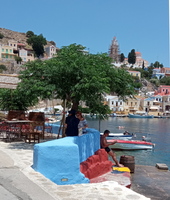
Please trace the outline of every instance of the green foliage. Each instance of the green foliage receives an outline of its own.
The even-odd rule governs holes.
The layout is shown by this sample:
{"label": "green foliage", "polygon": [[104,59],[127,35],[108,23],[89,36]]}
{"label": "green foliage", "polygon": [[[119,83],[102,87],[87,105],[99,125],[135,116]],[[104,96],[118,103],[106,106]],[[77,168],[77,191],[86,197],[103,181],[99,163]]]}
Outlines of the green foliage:
{"label": "green foliage", "polygon": [[47,99],[45,98],[52,99],[54,96],[55,86],[52,84],[50,82],[49,72],[45,69],[46,65],[40,60],[37,60],[32,62],[28,62],[22,67],[26,67],[26,70],[19,72],[22,74],[18,77],[22,80],[18,85],[18,88],[24,90],[22,91],[27,91],[27,95],[32,97],[34,100],[36,97],[40,97],[42,99]]}
{"label": "green foliage", "polygon": [[163,64],[162,64],[157,61],[153,64],[154,69],[155,68],[163,68]]}
{"label": "green foliage", "polygon": [[48,44],[47,43],[46,39],[44,38],[42,34],[38,35],[39,36],[35,35],[34,35],[30,37],[27,39],[27,43],[32,46],[33,50],[35,54],[35,56],[39,58],[41,55],[43,58],[44,50],[44,45]]}
{"label": "green foliage", "polygon": [[0,67],[0,73],[2,73],[2,72],[7,70],[6,66],[1,64]]}
{"label": "green foliage", "polygon": [[7,110],[5,111],[14,110],[27,110],[29,106],[34,105],[38,102],[38,98],[36,97],[35,99],[31,98],[34,96],[32,95],[28,95],[27,91],[20,90],[18,89],[14,90],[8,89],[0,89],[0,106],[1,110]]}
{"label": "green foliage", "polygon": [[4,37],[4,36],[1,32],[0,34],[0,39],[3,39]]}
{"label": "green foliage", "polygon": [[15,60],[17,63],[18,64],[22,62],[22,58],[18,56],[15,56]]}
{"label": "green foliage", "polygon": [[148,70],[148,79],[152,79],[151,78],[153,74],[153,69],[155,68],[151,65],[150,67],[149,65],[147,72]]}
{"label": "green foliage", "polygon": [[131,63],[133,67],[133,64],[137,63],[136,62],[136,58],[135,49],[132,49],[130,53],[128,55],[128,62],[130,65]]}
{"label": "green foliage", "polygon": [[150,78],[150,82],[154,84],[154,85],[158,87],[160,85],[160,81],[156,78],[152,78],[151,80]]}
{"label": "green foliage", "polygon": [[78,106],[78,110],[82,113],[90,113],[90,109],[88,107],[84,107]]}
{"label": "green foliage", "polygon": [[142,67],[143,71],[145,67],[144,62],[143,60]]}
{"label": "green foliage", "polygon": [[170,77],[162,77],[164,78],[160,79],[160,84],[163,85],[170,85]]}
{"label": "green foliage", "polygon": [[125,57],[123,53],[121,53],[120,56],[120,62],[122,63],[124,61]]}
{"label": "green foliage", "polygon": [[77,110],[80,101],[84,101],[89,106],[90,112],[96,113],[100,113],[104,114],[108,111],[108,107],[103,105],[102,98],[104,93],[116,92],[120,96],[130,95],[134,94],[134,81],[128,72],[122,69],[114,69],[111,64],[112,60],[107,54],[92,54],[88,53],[82,45],[71,44],[71,45],[62,47],[58,53],[57,57],[44,61],[37,60],[33,62],[25,63],[26,70],[22,71],[20,76],[21,82],[18,87],[26,91],[30,94],[35,94],[42,99],[49,98],[59,98],[67,101],[66,104],[72,104],[73,109]]}
{"label": "green foliage", "polygon": [[34,36],[34,32],[32,31],[27,31],[26,36],[26,37],[30,38],[30,37]]}

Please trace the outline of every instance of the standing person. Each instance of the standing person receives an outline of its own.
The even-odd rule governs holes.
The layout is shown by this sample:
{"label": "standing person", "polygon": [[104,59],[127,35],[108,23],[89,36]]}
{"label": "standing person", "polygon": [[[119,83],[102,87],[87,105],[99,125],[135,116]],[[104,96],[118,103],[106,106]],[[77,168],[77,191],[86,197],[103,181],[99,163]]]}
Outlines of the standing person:
{"label": "standing person", "polygon": [[110,132],[109,130],[105,130],[103,135],[101,136],[100,140],[101,148],[105,149],[106,152],[111,156],[115,163],[118,167],[122,167],[124,166],[120,164],[116,158],[116,156],[114,152],[109,148],[109,146],[114,144],[117,143],[117,140],[113,141],[115,142],[109,143],[107,142],[106,137],[108,137]]}
{"label": "standing person", "polygon": [[75,116],[76,112],[75,110],[73,110],[69,111],[69,113],[68,117],[66,117],[65,123],[65,127],[66,131],[65,132],[66,136],[78,136],[78,125],[80,120]]}
{"label": "standing person", "polygon": [[87,120],[83,117],[81,112],[79,110],[76,114],[76,116],[80,121],[78,125],[78,128],[81,129],[82,129],[82,134],[86,134],[87,132],[86,128],[88,128]]}

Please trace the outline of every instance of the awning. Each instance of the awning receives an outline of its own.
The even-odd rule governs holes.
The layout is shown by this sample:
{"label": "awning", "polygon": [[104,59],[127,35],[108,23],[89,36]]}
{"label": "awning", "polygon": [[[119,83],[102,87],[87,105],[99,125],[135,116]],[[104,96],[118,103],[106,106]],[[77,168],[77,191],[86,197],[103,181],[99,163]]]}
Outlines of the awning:
{"label": "awning", "polygon": [[155,106],[153,106],[149,108],[151,109],[149,110],[158,110],[159,108]]}

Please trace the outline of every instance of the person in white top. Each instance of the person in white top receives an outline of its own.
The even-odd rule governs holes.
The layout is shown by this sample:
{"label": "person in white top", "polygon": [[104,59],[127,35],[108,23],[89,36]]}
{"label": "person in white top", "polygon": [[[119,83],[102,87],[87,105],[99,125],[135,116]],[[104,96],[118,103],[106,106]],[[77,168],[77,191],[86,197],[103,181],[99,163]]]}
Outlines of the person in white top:
{"label": "person in white top", "polygon": [[88,128],[88,124],[86,119],[85,119],[80,111],[77,111],[76,116],[80,121],[78,125],[79,130],[82,129],[82,134],[86,134],[87,132],[86,128]]}

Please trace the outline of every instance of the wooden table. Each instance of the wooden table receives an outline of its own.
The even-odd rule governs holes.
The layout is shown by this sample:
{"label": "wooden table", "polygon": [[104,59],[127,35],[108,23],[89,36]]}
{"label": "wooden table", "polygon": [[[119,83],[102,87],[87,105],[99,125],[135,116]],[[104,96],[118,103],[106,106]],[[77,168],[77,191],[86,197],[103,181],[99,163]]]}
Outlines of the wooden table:
{"label": "wooden table", "polygon": [[7,120],[5,121],[6,129],[6,137],[7,141],[11,142],[13,138],[14,139],[20,140],[24,139],[22,137],[22,129],[23,125],[29,125],[33,122],[29,120]]}
{"label": "wooden table", "polygon": [[25,143],[26,142],[28,141],[30,144],[32,140],[35,142],[37,141],[39,144],[40,138],[41,136],[43,140],[44,138],[44,126],[45,128],[44,122],[39,121],[25,120],[7,120],[5,121],[6,129],[6,140],[10,142],[14,139],[17,140],[21,140],[25,139]]}

